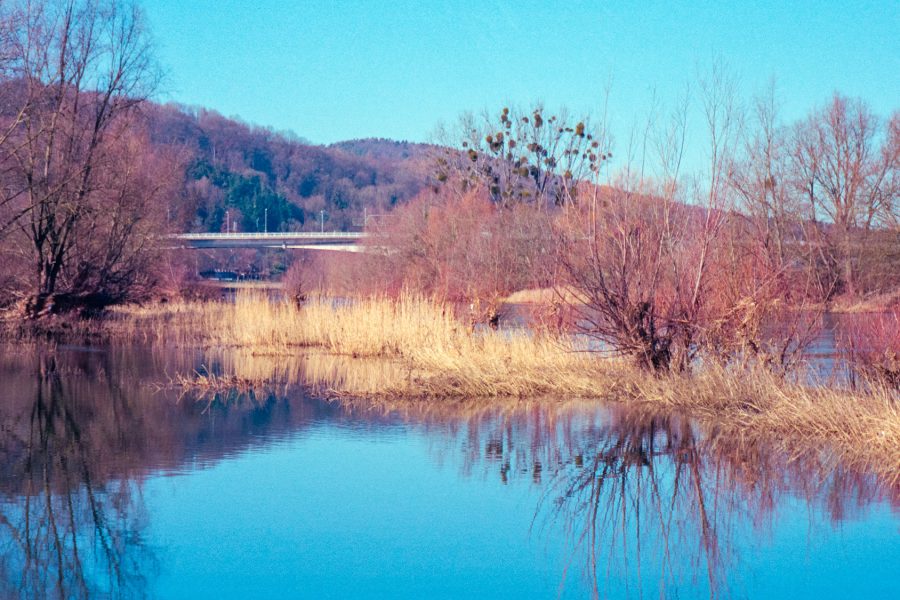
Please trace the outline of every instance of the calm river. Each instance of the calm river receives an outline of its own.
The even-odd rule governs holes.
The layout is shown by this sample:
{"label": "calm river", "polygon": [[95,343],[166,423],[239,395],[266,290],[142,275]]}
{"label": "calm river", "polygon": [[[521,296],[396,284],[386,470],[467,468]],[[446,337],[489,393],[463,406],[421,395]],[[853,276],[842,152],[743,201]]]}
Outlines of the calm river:
{"label": "calm river", "polygon": [[174,374],[216,365],[218,359],[198,353],[106,348],[59,348],[53,353],[30,347],[4,347],[0,357],[0,597],[301,598],[900,598],[900,489],[887,489],[874,479],[830,464],[826,457],[790,457],[717,439],[686,421],[565,400],[475,408],[464,404],[390,406],[333,401],[304,383],[300,365],[288,384],[256,395],[184,396],[167,383]]}

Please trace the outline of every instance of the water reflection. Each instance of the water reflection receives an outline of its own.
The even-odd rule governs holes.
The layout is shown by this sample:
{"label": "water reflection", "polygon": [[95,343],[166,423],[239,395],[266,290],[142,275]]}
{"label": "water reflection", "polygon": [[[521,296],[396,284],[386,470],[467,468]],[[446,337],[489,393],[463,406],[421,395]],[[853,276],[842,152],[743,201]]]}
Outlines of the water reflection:
{"label": "water reflection", "polygon": [[[63,375],[54,355],[36,354],[30,381],[4,373],[3,380],[8,386],[2,409],[2,497],[0,517],[5,543],[0,551],[0,596],[79,598],[94,596],[144,595],[147,578],[154,570],[154,556],[141,540],[147,519],[142,507],[139,481],[128,477],[110,478],[109,468],[114,456],[123,450],[126,421],[132,417],[121,390],[98,365],[84,363],[82,374],[103,383],[105,407],[75,400],[86,390],[78,388],[82,382]],[[96,434],[103,429],[114,435]]]}
{"label": "water reflection", "polygon": [[518,480],[540,487],[539,500],[534,511],[533,534],[556,539],[561,532],[565,539],[567,560],[561,574],[560,590],[588,583],[591,597],[672,597],[683,593],[713,597],[729,596],[736,592],[730,578],[740,570],[741,547],[752,547],[754,537],[777,526],[779,509],[794,499],[805,503],[810,514],[835,524],[856,516],[871,503],[887,501],[900,510],[900,489],[888,489],[873,476],[844,469],[822,455],[787,456],[758,443],[719,436],[715,430],[703,431],[690,420],[638,408],[601,408],[580,402],[516,403],[486,409],[464,403],[440,406],[405,403],[385,404],[385,411],[400,412],[410,421],[434,424],[445,422],[452,432],[448,446],[437,451],[446,456],[462,449],[464,474],[471,475],[479,470],[505,484]]}
{"label": "water reflection", "polygon": [[[261,439],[269,441],[298,431],[308,423],[333,416],[340,411],[335,405],[294,402],[273,395],[229,394],[205,399],[203,403],[160,388],[166,381],[163,375],[172,365],[151,352],[75,349],[68,351],[49,351],[32,348],[7,348],[0,356],[0,430],[0,597],[142,597],[159,566],[153,549],[144,542],[149,516],[143,503],[142,482],[153,473],[195,469],[235,454]],[[192,363],[192,356],[178,359],[179,369]]]}
{"label": "water reflection", "polygon": [[[721,435],[684,419],[639,409],[554,400],[485,404],[481,402],[434,403],[313,400],[309,391],[372,386],[374,381],[404,376],[391,366],[311,356],[297,362],[254,359],[246,356],[107,349],[102,352],[18,350],[0,354],[0,428],[0,597],[115,597],[154,596],[156,578],[168,568],[162,549],[149,542],[155,518],[143,495],[147,480],[160,474],[179,473],[189,476],[223,461],[238,461],[280,441],[302,439],[314,428],[327,428],[332,452],[341,453],[349,432],[359,435],[388,431],[425,440],[436,463],[486,485],[529,490],[526,521],[532,524],[517,543],[534,543],[560,558],[552,583],[563,595],[605,597],[754,595],[743,585],[744,555],[765,533],[778,528],[793,503],[801,503],[819,526],[864,517],[871,505],[887,502],[900,509],[900,490],[884,488],[875,477],[834,466],[826,455],[787,456],[764,445]],[[266,391],[185,393],[164,386],[168,375],[202,370],[228,374],[239,367],[248,372],[266,372],[281,383]],[[418,481],[432,465],[411,464],[398,444],[397,469],[411,469],[409,481]],[[284,484],[324,488],[329,483],[284,473]],[[379,473],[374,472],[360,487],[378,486]]]}

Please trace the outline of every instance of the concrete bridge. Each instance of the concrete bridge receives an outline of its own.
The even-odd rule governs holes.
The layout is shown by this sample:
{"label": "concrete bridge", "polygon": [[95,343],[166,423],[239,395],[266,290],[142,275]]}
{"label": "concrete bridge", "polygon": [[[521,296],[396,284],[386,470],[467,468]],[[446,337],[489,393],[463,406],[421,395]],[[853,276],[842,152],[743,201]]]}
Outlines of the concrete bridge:
{"label": "concrete bridge", "polygon": [[369,235],[363,232],[292,232],[236,233],[192,233],[174,234],[167,237],[173,242],[172,248],[210,249],[225,248],[269,248],[292,249],[323,250],[357,252],[363,250],[359,243]]}

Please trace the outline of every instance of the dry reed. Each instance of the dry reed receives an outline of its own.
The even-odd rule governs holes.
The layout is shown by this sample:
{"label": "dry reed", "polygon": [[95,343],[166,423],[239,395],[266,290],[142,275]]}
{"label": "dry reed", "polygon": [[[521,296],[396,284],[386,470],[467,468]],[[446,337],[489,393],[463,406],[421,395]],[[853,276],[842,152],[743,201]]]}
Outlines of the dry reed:
{"label": "dry reed", "polygon": [[[241,358],[232,360],[230,373],[242,381],[299,380],[337,393],[379,399],[440,399],[565,397],[597,399],[643,405],[681,412],[737,437],[758,441],[764,437],[793,455],[826,451],[845,464],[879,474],[893,485],[900,485],[900,401],[897,390],[875,383],[860,391],[795,384],[761,369],[737,371],[709,365],[693,375],[650,376],[621,359],[599,358],[583,351],[568,337],[522,331],[473,331],[455,318],[449,306],[409,295],[398,300],[370,298],[343,303],[319,299],[298,308],[292,303],[244,293],[234,303],[175,304],[125,311],[118,323],[121,332],[177,343],[238,350]],[[304,347],[322,349],[325,353],[306,354],[294,363],[284,358]]]}
{"label": "dry reed", "polygon": [[124,310],[117,326],[125,336],[189,345],[245,349],[255,354],[292,355],[299,348],[319,348],[331,353],[355,357],[397,359],[412,369],[402,389],[378,384],[381,391],[398,394],[415,393],[436,397],[459,396],[530,396],[553,393],[595,397],[615,383],[608,377],[612,367],[622,367],[620,361],[599,360],[581,351],[572,340],[559,336],[535,335],[522,331],[509,332],[486,330],[475,333],[455,317],[450,306],[409,295],[398,300],[371,298],[339,303],[319,298],[298,309],[292,302],[272,300],[252,294],[241,294],[235,302],[183,303]]}
{"label": "dry reed", "polygon": [[580,295],[568,288],[532,288],[517,291],[506,297],[505,302],[513,304],[551,304],[555,302],[561,302],[565,304],[577,304],[581,302]]}

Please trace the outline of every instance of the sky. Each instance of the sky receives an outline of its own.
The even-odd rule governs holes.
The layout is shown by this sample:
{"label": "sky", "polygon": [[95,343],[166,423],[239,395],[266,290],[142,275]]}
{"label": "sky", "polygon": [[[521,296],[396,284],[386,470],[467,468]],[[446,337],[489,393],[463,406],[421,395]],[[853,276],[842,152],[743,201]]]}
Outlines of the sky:
{"label": "sky", "polygon": [[607,121],[617,136],[645,118],[654,96],[665,105],[673,104],[686,88],[696,90],[698,77],[720,62],[736,80],[745,101],[766,88],[774,76],[784,119],[791,121],[824,104],[835,91],[866,100],[876,113],[886,116],[900,107],[900,0],[863,1],[687,2],[626,1],[506,2],[498,0],[439,2],[396,0],[142,0],[166,77],[157,100],[206,107],[251,123],[291,131],[315,144],[369,137],[428,142],[438,123],[450,123],[464,111],[529,105],[540,100],[552,111],[564,106],[573,113],[601,115],[605,90],[609,90]]}

